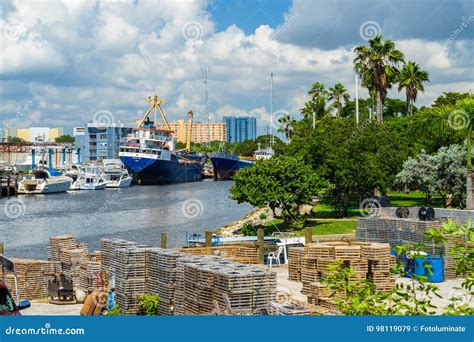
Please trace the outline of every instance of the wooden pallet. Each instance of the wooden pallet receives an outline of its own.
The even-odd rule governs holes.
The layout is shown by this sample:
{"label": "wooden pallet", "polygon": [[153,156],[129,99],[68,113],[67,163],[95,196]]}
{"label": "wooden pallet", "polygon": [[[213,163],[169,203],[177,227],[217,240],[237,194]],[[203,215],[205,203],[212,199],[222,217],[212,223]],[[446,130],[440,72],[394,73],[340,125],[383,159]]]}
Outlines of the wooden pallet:
{"label": "wooden pallet", "polygon": [[340,260],[348,260],[359,259],[361,256],[361,246],[335,246],[334,249],[334,258]]}

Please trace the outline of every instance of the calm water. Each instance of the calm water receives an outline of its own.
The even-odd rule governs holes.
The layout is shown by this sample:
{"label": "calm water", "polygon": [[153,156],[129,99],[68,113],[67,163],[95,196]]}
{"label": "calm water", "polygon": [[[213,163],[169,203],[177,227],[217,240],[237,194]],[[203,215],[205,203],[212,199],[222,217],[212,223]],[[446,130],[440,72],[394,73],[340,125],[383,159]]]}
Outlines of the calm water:
{"label": "calm water", "polygon": [[168,246],[172,247],[184,245],[186,232],[201,232],[212,230],[238,219],[253,209],[250,205],[238,204],[229,198],[228,190],[233,182],[204,181],[195,183],[177,184],[162,186],[136,186],[126,189],[109,189],[101,191],[84,191],[68,193],[36,196],[20,196],[15,199],[0,199],[0,241],[5,242],[5,254],[12,257],[35,258],[46,258],[46,247],[51,236],[67,234],[73,234],[77,241],[88,243],[90,251],[100,249],[100,239],[106,237],[121,238],[136,241],[140,243],[159,246],[161,232],[167,232]]}

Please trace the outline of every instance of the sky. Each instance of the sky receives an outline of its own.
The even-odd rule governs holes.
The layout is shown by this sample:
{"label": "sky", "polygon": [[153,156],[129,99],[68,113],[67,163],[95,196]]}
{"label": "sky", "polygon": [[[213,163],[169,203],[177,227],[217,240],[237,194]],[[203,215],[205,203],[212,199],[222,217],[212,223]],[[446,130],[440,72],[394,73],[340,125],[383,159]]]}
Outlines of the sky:
{"label": "sky", "polygon": [[[416,106],[428,105],[444,91],[467,92],[474,88],[474,0],[273,0],[162,0],[158,1],[124,0],[25,1],[2,0],[0,27],[0,124],[5,128],[40,126],[64,127],[67,132],[90,121],[133,123],[147,110],[146,96],[156,94],[165,101],[162,107],[169,121],[186,118],[188,110],[193,109],[196,121],[207,121],[207,109],[213,121],[221,121],[224,115],[257,116],[259,134],[265,133],[267,126],[274,130],[278,128],[277,118],[287,113],[299,119],[299,110],[309,98],[307,93],[312,83],[318,81],[329,87],[342,81],[353,98],[355,91],[355,77],[352,64],[354,47],[362,44],[379,32],[393,41],[409,60],[415,61],[430,74],[430,81],[418,98]],[[208,103],[206,107],[202,67],[208,68]],[[273,115],[270,114],[270,75],[273,71]],[[388,96],[404,99],[394,86]],[[363,88],[360,96],[367,96]]]}

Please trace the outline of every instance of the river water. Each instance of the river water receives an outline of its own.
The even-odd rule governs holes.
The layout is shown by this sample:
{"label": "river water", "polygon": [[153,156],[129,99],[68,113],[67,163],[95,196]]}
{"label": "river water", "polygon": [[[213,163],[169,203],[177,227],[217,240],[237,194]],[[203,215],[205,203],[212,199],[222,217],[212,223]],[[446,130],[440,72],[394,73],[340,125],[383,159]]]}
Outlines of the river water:
{"label": "river water", "polygon": [[110,189],[99,191],[82,191],[48,195],[20,196],[9,199],[0,199],[0,241],[5,243],[5,256],[27,258],[46,258],[46,248],[51,236],[70,234],[74,235],[77,241],[87,243],[90,251],[100,249],[100,238],[122,238],[153,246],[159,246],[161,233],[167,232],[168,247],[184,246],[186,233],[202,232],[215,229],[240,218],[252,210],[249,204],[239,204],[229,198],[228,190],[233,183],[226,181],[218,182],[206,180],[201,182],[156,186],[135,186],[125,189]]}

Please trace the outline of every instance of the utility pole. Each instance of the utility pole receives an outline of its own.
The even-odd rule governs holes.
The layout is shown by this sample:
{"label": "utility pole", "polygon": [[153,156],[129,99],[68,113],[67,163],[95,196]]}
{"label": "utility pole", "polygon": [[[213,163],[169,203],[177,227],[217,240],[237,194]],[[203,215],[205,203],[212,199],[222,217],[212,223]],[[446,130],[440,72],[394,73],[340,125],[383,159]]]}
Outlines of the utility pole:
{"label": "utility pole", "polygon": [[205,88],[205,106],[208,124],[207,135],[208,135],[207,139],[210,148],[211,143],[210,130],[210,117],[209,110],[208,89],[208,74],[210,70],[209,66],[203,66],[202,65],[201,70],[203,77],[203,81]]}

